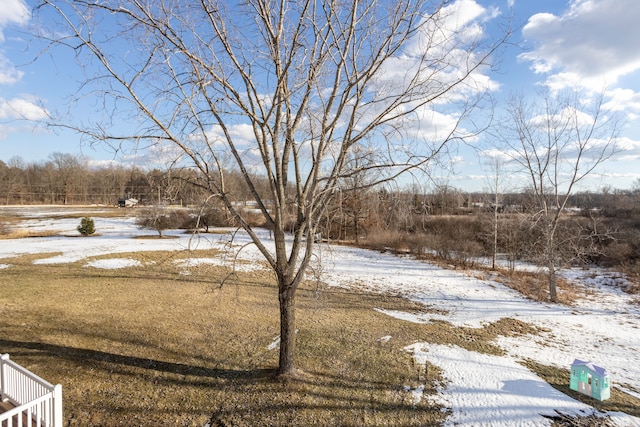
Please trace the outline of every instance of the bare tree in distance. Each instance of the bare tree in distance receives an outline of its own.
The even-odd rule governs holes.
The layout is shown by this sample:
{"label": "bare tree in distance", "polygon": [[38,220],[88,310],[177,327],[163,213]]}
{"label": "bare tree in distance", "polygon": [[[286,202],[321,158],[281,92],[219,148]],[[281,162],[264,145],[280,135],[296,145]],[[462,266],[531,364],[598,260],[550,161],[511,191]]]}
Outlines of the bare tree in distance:
{"label": "bare tree in distance", "polygon": [[[55,49],[62,46],[72,49],[86,74],[80,94],[91,96],[109,114],[93,124],[67,125],[95,141],[113,145],[118,151],[133,143],[154,147],[174,147],[173,164],[195,168],[202,174],[198,184],[221,201],[252,240],[276,274],[280,312],[280,334],[279,375],[295,375],[295,295],[311,259],[318,220],[340,181],[358,172],[351,169],[350,154],[358,146],[376,154],[365,167],[376,172],[376,183],[388,182],[409,171],[425,170],[448,144],[476,135],[479,130],[468,117],[480,105],[493,82],[486,76],[491,67],[491,59],[510,34],[507,28],[496,38],[485,37],[480,24],[491,18],[491,12],[472,2],[460,13],[461,2],[409,0],[392,1],[252,0],[239,1],[131,0],[41,0],[40,18],[58,22],[40,35]],[[227,184],[227,173],[240,172],[255,203],[273,234],[273,242],[262,241],[235,204]],[[266,179],[269,184],[266,197],[258,191],[255,178]],[[286,222],[292,210],[295,223],[291,237],[286,235]]]}
{"label": "bare tree in distance", "polygon": [[541,257],[548,272],[549,297],[552,302],[557,302],[556,278],[561,256],[560,246],[568,243],[558,239],[559,224],[571,196],[584,180],[615,153],[620,124],[616,114],[606,111],[603,105],[604,95],[590,96],[576,92],[567,92],[554,95],[548,94],[539,99],[529,101],[520,95],[512,97],[507,106],[509,124],[504,126],[502,135],[506,148],[506,152],[524,175],[536,210],[532,219],[540,237]]}
{"label": "bare tree in distance", "polygon": [[505,210],[503,198],[506,184],[505,162],[502,157],[502,153],[486,151],[481,155],[488,157],[487,164],[489,174],[486,178],[489,191],[490,199],[489,206],[491,214],[492,261],[491,270],[497,269],[498,246],[499,236],[499,214]]}
{"label": "bare tree in distance", "polygon": [[159,238],[163,238],[163,232],[168,229],[175,228],[175,213],[163,206],[159,205],[152,205],[141,210],[138,214],[136,220],[136,224],[141,228],[152,230],[157,232]]}
{"label": "bare tree in distance", "polygon": [[350,219],[351,224],[353,228],[353,236],[355,244],[358,245],[362,234],[362,220],[369,216],[372,204],[370,195],[369,198],[366,193],[372,186],[379,183],[377,176],[379,169],[369,167],[376,164],[376,155],[374,151],[370,150],[365,150],[358,146],[354,146],[345,160],[345,171],[349,171],[338,184],[338,188],[342,190],[342,197],[340,201],[345,217]]}

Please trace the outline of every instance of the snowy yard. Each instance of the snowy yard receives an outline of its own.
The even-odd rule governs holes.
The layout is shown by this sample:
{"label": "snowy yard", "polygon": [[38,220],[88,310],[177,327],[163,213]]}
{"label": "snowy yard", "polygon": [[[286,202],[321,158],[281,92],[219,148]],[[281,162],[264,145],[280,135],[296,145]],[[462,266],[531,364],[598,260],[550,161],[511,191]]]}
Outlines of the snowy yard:
{"label": "snowy yard", "polygon": [[[428,362],[441,368],[446,382],[435,399],[452,410],[446,425],[493,426],[539,426],[552,424],[541,414],[553,415],[555,411],[585,415],[593,413],[595,409],[556,390],[518,362],[527,359],[568,370],[573,359],[591,360],[607,368],[615,387],[640,398],[640,309],[632,298],[615,287],[602,285],[607,276],[594,271],[572,270],[564,273],[590,290],[586,297],[571,307],[533,302],[497,282],[477,279],[461,271],[448,270],[408,258],[353,248],[322,244],[318,246],[318,258],[322,266],[321,280],[329,286],[344,287],[356,286],[371,292],[399,294],[424,306],[425,311],[408,313],[388,310],[379,312],[410,322],[427,323],[435,320],[475,328],[503,318],[513,318],[544,329],[538,336],[501,337],[494,343],[507,353],[497,356],[472,352],[458,347],[417,342],[410,345],[398,342],[398,348],[412,354],[417,364]],[[0,241],[0,269],[11,269],[11,257],[23,254],[50,253],[54,255],[36,260],[40,264],[85,261],[87,268],[126,268],[139,265],[138,261],[118,256],[118,253],[141,251],[223,248],[230,234],[189,235],[179,231],[165,233],[175,238],[159,239],[135,239],[131,237],[156,233],[138,229],[132,218],[101,218],[92,212],[98,235],[90,238],[74,238],[79,219],[52,219],[48,215],[41,218],[34,214],[15,226],[32,230],[56,230],[59,236]],[[252,246],[246,246],[238,256],[245,268],[259,267],[260,255]],[[607,413],[615,424],[621,426],[640,426],[640,419],[621,413]],[[181,265],[187,271],[190,264],[222,262],[215,258],[199,258]],[[422,387],[406,387],[414,400],[422,399]],[[234,242],[237,249],[247,242],[247,236],[239,234]],[[394,345],[393,335],[380,338]],[[111,254],[109,259],[93,258]]]}

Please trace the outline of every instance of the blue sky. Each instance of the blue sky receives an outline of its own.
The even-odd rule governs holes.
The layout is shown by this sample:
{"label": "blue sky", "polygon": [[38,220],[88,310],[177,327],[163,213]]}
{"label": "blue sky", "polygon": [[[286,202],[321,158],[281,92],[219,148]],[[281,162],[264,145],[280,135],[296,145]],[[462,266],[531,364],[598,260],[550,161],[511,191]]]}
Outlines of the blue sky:
{"label": "blue sky", "polygon": [[[505,17],[513,13],[516,31],[508,47],[499,58],[499,69],[489,76],[495,84],[494,94],[499,107],[506,97],[514,93],[531,94],[545,86],[553,90],[578,89],[588,93],[605,92],[605,103],[624,117],[626,124],[622,130],[618,154],[592,175],[583,189],[595,190],[605,186],[622,189],[630,188],[640,177],[640,50],[637,46],[640,35],[640,3],[636,0],[458,0],[461,4],[460,10],[468,10],[479,5],[490,11],[486,15]],[[92,147],[81,141],[78,135],[68,132],[50,130],[37,125],[50,112],[66,111],[68,102],[82,77],[72,57],[43,55],[36,61],[31,61],[38,53],[28,34],[35,23],[29,12],[33,2],[22,0],[4,0],[0,13],[0,160],[7,163],[19,157],[26,163],[44,161],[54,152],[82,154],[96,164],[109,161],[125,161],[105,146]],[[478,155],[478,150],[462,147],[452,154],[453,170],[436,177],[437,182],[472,191],[487,189],[486,159]],[[488,147],[487,137],[475,141],[476,148]],[[495,20],[484,23],[484,30],[491,33]]]}

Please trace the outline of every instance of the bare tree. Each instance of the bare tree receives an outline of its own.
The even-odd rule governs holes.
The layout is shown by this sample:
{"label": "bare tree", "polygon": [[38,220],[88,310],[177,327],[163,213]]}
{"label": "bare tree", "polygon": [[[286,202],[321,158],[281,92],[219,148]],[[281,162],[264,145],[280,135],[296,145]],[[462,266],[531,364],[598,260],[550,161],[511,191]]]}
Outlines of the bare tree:
{"label": "bare tree", "polygon": [[491,214],[491,219],[490,223],[491,227],[492,251],[492,270],[496,269],[498,251],[500,218],[499,214],[504,212],[504,204],[503,197],[505,190],[505,180],[504,161],[498,153],[485,152],[484,155],[489,157],[487,164],[490,173],[486,179],[490,191],[489,196],[489,206]]}
{"label": "bare tree", "polygon": [[[341,180],[353,173],[348,158],[354,147],[368,147],[377,157],[366,168],[378,170],[378,182],[392,180],[408,170],[425,169],[449,142],[464,139],[477,131],[467,119],[486,92],[491,55],[505,42],[506,31],[497,39],[484,38],[474,20],[486,12],[479,8],[459,14],[460,3],[444,0],[429,2],[422,1],[248,0],[236,2],[193,0],[102,0],[41,0],[41,17],[56,15],[62,28],[48,28],[44,35],[53,49],[61,45],[72,49],[88,74],[81,90],[100,99],[99,105],[112,115],[94,125],[69,125],[92,139],[122,148],[123,143],[133,142],[172,154],[172,163],[194,167],[204,176],[203,187],[220,199],[253,241],[275,273],[279,291],[281,342],[278,375],[295,374],[295,295],[311,259],[316,228],[323,209]],[[274,250],[260,239],[236,205],[227,185],[227,173],[240,171],[250,194],[273,234]],[[267,196],[257,191],[256,176],[269,182]],[[286,236],[286,220],[292,211],[295,224],[291,238]],[[128,131],[116,126],[127,122]]]}
{"label": "bare tree", "polygon": [[507,105],[510,123],[504,130],[504,140],[507,146],[507,152],[527,177],[535,210],[533,216],[534,224],[540,238],[541,256],[548,273],[549,296],[551,301],[557,302],[556,275],[561,259],[561,246],[567,243],[557,238],[562,215],[573,192],[594,170],[614,154],[619,124],[615,114],[609,114],[603,107],[603,95],[598,95],[591,103],[587,112],[586,101],[590,98],[574,92],[545,97],[540,101],[527,102],[523,97],[513,97]]}
{"label": "bare tree", "polygon": [[369,150],[365,150],[358,146],[354,146],[346,159],[345,170],[349,171],[348,175],[344,177],[338,185],[341,190],[342,198],[340,202],[342,206],[342,212],[345,220],[349,220],[353,230],[353,237],[356,245],[360,244],[360,238],[363,233],[363,227],[362,222],[368,218],[371,214],[370,209],[372,204],[371,197],[367,195],[371,188],[371,184],[379,182],[376,176],[378,169],[368,167],[375,164],[375,153]]}
{"label": "bare tree", "polygon": [[4,204],[10,204],[10,202],[23,204],[27,197],[27,193],[30,191],[26,184],[24,175],[24,170],[26,167],[24,161],[18,157],[12,157],[5,166],[3,162],[4,167],[0,168],[3,170],[0,174],[2,178],[0,182],[0,194],[3,194]]}
{"label": "bare tree", "polygon": [[493,236],[492,255],[492,269],[496,270],[496,264],[498,248],[498,233],[499,215],[501,202],[501,192],[502,190],[500,185],[501,171],[501,164],[498,159],[494,159],[494,162],[492,166],[492,172],[491,189],[494,197],[492,203],[492,232]]}
{"label": "bare tree", "polygon": [[86,185],[87,181],[86,177],[87,173],[86,160],[81,157],[66,153],[55,152],[50,155],[51,163],[55,171],[55,180],[53,184],[56,186],[57,196],[64,205],[74,202],[85,201],[87,192]]}
{"label": "bare tree", "polygon": [[136,219],[136,224],[141,228],[157,231],[159,238],[163,238],[163,231],[172,228],[177,228],[176,214],[164,206],[158,205],[152,205],[139,212]]}

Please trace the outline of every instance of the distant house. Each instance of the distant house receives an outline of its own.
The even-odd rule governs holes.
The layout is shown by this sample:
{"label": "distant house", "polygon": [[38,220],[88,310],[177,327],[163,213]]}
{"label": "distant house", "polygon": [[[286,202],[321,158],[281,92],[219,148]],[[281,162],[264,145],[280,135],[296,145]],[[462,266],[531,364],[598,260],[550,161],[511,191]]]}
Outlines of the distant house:
{"label": "distant house", "polygon": [[609,375],[605,369],[592,363],[575,359],[571,366],[570,387],[572,389],[601,401],[610,398],[611,381]]}
{"label": "distant house", "polygon": [[118,199],[118,207],[133,207],[137,206],[138,202],[138,200],[133,198],[122,198]]}

